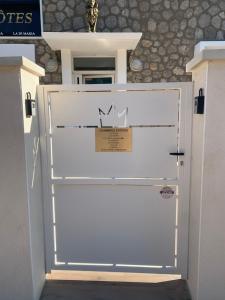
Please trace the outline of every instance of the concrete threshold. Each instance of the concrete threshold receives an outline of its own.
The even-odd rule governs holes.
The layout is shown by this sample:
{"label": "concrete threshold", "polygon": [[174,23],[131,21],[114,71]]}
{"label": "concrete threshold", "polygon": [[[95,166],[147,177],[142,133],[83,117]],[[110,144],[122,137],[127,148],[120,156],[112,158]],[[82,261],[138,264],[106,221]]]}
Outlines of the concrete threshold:
{"label": "concrete threshold", "polygon": [[120,282],[153,283],[157,283],[171,281],[181,279],[181,275],[167,274],[151,274],[139,273],[107,272],[84,271],[58,271],[54,270],[46,275],[46,279],[49,280],[78,281],[84,281],[115,282]]}

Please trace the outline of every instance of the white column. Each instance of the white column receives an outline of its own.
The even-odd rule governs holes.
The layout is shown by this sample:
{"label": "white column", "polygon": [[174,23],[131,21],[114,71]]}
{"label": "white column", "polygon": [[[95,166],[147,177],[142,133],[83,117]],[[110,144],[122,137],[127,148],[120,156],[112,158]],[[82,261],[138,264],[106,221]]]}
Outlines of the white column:
{"label": "white column", "polygon": [[61,54],[62,72],[62,84],[72,84],[73,82],[72,73],[73,69],[72,54],[70,49],[61,49]]}
{"label": "white column", "polygon": [[30,91],[32,99],[36,99],[37,87],[39,83],[39,76],[44,76],[44,70],[29,60],[21,57],[9,57],[7,58],[0,58],[0,82],[1,98],[0,121],[0,135],[1,139],[0,154],[0,271],[0,299],[9,300],[38,300],[40,296],[45,280],[45,267],[42,196],[40,155],[39,134],[38,115],[26,118],[25,99],[26,93]]}
{"label": "white column", "polygon": [[117,50],[116,65],[116,83],[125,84],[127,83],[127,50],[125,49],[119,49]]}
{"label": "white column", "polygon": [[195,58],[187,65],[187,70],[192,73],[195,86],[195,96],[197,96],[200,88],[204,88],[205,100],[205,111],[204,115],[193,115],[192,167],[190,211],[189,274],[189,285],[192,295],[193,300],[224,300],[225,290],[225,236],[224,232],[225,226],[225,195],[224,191],[225,179],[225,50],[208,49],[196,52]]}

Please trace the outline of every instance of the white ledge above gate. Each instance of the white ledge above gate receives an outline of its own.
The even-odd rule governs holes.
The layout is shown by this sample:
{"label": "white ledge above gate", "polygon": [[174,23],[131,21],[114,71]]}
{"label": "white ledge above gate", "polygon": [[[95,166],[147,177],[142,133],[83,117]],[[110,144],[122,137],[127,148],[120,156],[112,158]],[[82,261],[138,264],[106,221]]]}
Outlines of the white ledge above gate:
{"label": "white ledge above gate", "polygon": [[209,41],[205,42],[199,42],[195,47],[194,57],[186,66],[186,68],[187,72],[191,72],[204,61],[209,61],[213,60],[214,61],[221,60],[225,60],[225,42],[223,41]]}
{"label": "white ledge above gate", "polygon": [[123,32],[116,33],[112,32],[100,32],[96,33],[86,32],[44,32],[43,37],[51,48],[54,50],[61,50],[62,66],[62,75],[64,84],[70,84],[73,82],[72,77],[73,68],[72,59],[73,56],[92,57],[109,57],[111,56],[116,57],[116,78],[117,83],[126,83],[127,71],[127,51],[135,49],[143,33]]}

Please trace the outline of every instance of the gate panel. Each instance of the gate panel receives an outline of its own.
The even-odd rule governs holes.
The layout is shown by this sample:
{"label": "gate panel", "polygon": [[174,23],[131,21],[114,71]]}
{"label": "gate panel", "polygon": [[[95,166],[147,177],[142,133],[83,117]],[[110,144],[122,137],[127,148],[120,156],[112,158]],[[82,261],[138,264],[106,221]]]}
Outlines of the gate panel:
{"label": "gate panel", "polygon": [[53,143],[53,165],[54,177],[58,178],[63,177],[79,177],[114,178],[112,177],[121,178],[143,178],[147,177],[154,178],[177,178],[177,171],[176,158],[168,154],[176,150],[177,138],[177,128],[134,128],[132,131],[132,152],[126,153],[117,152],[113,153],[95,152],[95,129],[88,129],[66,128],[64,129],[57,129],[53,130],[52,145]]}
{"label": "gate panel", "polygon": [[132,267],[132,265],[153,267],[162,266],[175,266],[175,239],[176,205],[176,193],[169,199],[163,199],[160,194],[162,187],[136,186],[87,185],[85,187],[78,185],[57,185],[55,191],[56,230],[57,254],[59,262],[66,262],[70,265],[78,265],[84,263],[92,265],[105,265],[108,270],[115,268],[120,268],[125,265]]}
{"label": "gate panel", "polygon": [[[167,273],[181,273],[184,279],[187,275],[189,187],[192,102],[191,101],[192,85],[187,83],[147,84],[89,86],[46,86],[39,89],[44,104],[41,108],[42,156],[44,181],[47,258],[47,271],[55,269]],[[130,152],[96,152],[95,132],[97,128],[129,128],[132,132],[132,146]],[[171,156],[169,152],[184,152],[185,156]]]}
{"label": "gate panel", "polygon": [[101,115],[103,118],[104,126],[112,126],[112,125],[124,127],[124,118],[118,118],[113,120],[113,110],[108,116],[107,114],[111,106],[112,105],[116,106],[117,112],[121,112],[128,107],[127,125],[176,125],[178,117],[178,102],[180,98],[180,91],[172,89],[162,90],[130,91],[120,89],[115,91],[109,90],[108,92],[104,91],[85,92],[67,91],[49,92],[49,100],[51,104],[51,114],[53,127],[60,125],[78,125],[100,126],[98,110],[100,108],[106,115]]}
{"label": "gate panel", "polygon": [[[177,172],[176,159],[168,154],[173,151],[178,142],[178,127],[179,91],[175,90],[159,91],[145,91],[141,93],[136,91],[99,92],[91,93],[59,92],[50,94],[52,134],[53,169],[55,177],[126,177],[173,178],[177,178]],[[129,153],[99,153],[95,152],[95,132],[94,128],[102,126],[119,127],[128,127],[132,128],[132,151]]]}

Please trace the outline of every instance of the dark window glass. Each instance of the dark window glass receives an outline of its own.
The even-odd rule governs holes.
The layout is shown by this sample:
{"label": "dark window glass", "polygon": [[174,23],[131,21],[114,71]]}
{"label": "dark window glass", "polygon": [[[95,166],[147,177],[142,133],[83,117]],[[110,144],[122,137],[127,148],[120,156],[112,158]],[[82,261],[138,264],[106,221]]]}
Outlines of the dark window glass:
{"label": "dark window glass", "polygon": [[85,78],[85,84],[112,84],[112,78],[110,77],[101,77],[97,78]]}
{"label": "dark window glass", "polygon": [[85,71],[90,70],[88,71],[95,70],[107,70],[112,71],[110,70],[115,70],[115,58],[111,57],[99,58],[98,57],[94,58],[93,57],[89,58],[88,57],[86,58],[74,58],[74,70],[77,71]]}

